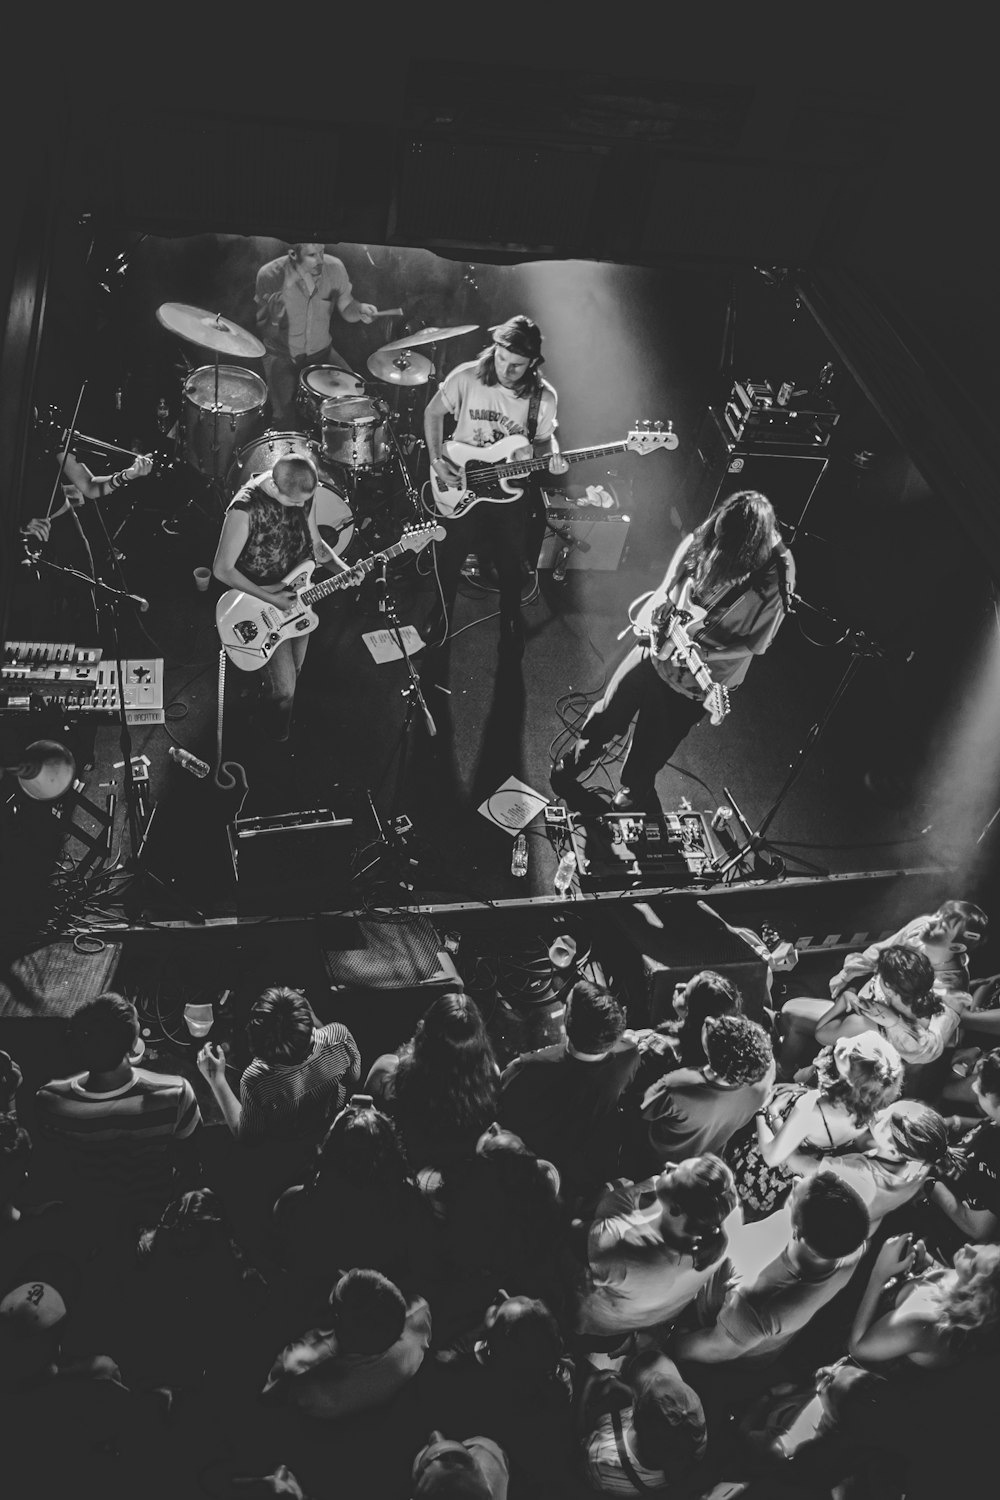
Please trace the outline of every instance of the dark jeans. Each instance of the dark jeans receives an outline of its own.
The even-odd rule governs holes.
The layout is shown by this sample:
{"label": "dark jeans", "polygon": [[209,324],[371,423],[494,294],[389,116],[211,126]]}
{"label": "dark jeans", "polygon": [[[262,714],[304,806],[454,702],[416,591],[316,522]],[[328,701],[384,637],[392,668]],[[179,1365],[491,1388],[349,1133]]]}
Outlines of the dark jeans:
{"label": "dark jeans", "polygon": [[341,356],[328,345],[324,350],[293,358],[289,354],[268,352],[264,357],[264,372],[269,391],[271,407],[270,425],[272,429],[300,431],[300,420],[296,405],[299,375],[306,368],[315,364],[333,365],[344,370],[349,368]]}
{"label": "dark jeans", "polygon": [[615,672],[602,700],[592,709],[582,727],[578,738],[565,756],[569,768],[581,771],[598,759],[605,746],[626,731],[634,718],[635,728],[621,774],[621,787],[637,794],[653,793],[657,775],[689,731],[705,715],[703,705],[674,691],[657,675],[646,649],[638,643],[628,654]]}
{"label": "dark jeans", "polygon": [[522,562],[524,551],[524,496],[507,503],[480,502],[462,517],[446,521],[447,533],[444,541],[435,545],[435,561],[440,594],[431,618],[437,617],[442,601],[450,619],[462,565],[469,552],[481,550],[492,556],[497,568],[501,622],[519,619],[522,579]]}

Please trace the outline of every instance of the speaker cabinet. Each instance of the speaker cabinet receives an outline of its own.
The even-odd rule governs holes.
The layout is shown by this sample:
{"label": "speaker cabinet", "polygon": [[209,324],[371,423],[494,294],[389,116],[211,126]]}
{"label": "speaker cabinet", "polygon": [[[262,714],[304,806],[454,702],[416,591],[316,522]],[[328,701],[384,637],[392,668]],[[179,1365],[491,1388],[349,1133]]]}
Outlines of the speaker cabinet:
{"label": "speaker cabinet", "polygon": [[619,567],[629,532],[629,517],[618,514],[607,514],[596,508],[561,507],[549,504],[547,508],[547,516],[563,535],[547,532],[541,544],[537,565],[540,570],[553,570],[560,566],[569,570],[615,570]]}
{"label": "speaker cabinet", "polygon": [[759,490],[770,500],[781,522],[793,529],[799,525],[829,462],[826,452],[754,443],[734,444],[722,417],[710,406],[700,431],[693,466],[691,493],[691,519],[697,525],[732,494],[745,489]]}

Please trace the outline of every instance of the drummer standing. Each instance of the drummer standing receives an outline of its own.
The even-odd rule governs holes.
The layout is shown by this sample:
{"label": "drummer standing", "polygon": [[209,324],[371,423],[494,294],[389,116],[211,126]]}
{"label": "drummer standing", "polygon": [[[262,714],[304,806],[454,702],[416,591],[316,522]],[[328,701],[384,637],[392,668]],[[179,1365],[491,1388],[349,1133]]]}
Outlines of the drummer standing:
{"label": "drummer standing", "polygon": [[378,311],[372,304],[355,301],[347,271],[341,260],[325,253],[322,243],[294,243],[286,254],[263,265],[257,273],[255,295],[258,328],[266,349],[264,368],[272,405],[272,422],[282,428],[294,420],[294,405],[299,371],[308,365],[332,363],[347,370],[348,366],[331,348],[331,322],[334,305],[345,322],[371,323]]}

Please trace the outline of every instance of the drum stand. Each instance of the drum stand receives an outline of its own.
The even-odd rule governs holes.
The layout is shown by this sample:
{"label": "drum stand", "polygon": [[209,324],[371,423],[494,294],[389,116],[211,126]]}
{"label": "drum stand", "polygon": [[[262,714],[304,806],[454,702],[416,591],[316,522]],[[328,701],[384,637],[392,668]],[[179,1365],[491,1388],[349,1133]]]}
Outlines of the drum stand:
{"label": "drum stand", "polygon": [[374,396],[370,398],[373,406],[383,415],[385,428],[393,451],[393,456],[401,476],[408,504],[414,520],[421,519],[419,493],[409,472],[404,451],[391,419],[397,412],[390,413],[388,405],[379,398]]}

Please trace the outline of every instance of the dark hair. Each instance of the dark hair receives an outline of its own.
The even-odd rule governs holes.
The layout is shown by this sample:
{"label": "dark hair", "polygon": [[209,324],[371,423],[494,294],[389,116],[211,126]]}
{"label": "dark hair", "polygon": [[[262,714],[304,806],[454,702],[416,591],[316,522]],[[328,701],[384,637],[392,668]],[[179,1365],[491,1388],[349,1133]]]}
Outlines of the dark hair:
{"label": "dark hair", "polygon": [[984,936],[989,924],[989,917],[979,906],[964,900],[951,899],[945,901],[939,906],[935,915],[942,918],[957,916],[963,919],[963,935],[975,941]]}
{"label": "dark hair", "polygon": [[891,1111],[890,1128],[898,1150],[907,1157],[932,1165],[944,1162],[949,1154],[948,1133],[945,1121],[935,1109],[917,1100],[905,1098],[888,1107]]}
{"label": "dark hair", "polygon": [[409,1124],[424,1125],[436,1130],[480,1133],[495,1119],[498,1075],[493,1051],[476,1003],[462,992],[448,992],[436,998],[421,1018],[411,1041],[399,1050],[399,1064],[394,1081],[394,1110],[404,1132]]}
{"label": "dark hair", "polygon": [[0,1206],[8,1204],[25,1179],[33,1142],[28,1132],[18,1121],[15,1115],[0,1116]]}
{"label": "dark hair", "polygon": [[758,1082],[765,1075],[773,1060],[773,1052],[770,1040],[762,1026],[742,1015],[724,1015],[711,1021],[706,1032],[705,1048],[709,1066],[724,1082],[735,1085],[744,1085]]}
{"label": "dark hair", "polygon": [[355,1268],[345,1273],[337,1282],[330,1297],[338,1339],[344,1351],[356,1354],[377,1354],[385,1352],[401,1337],[404,1329],[407,1307],[403,1295],[389,1279],[376,1270]]}
{"label": "dark hair", "polygon": [[[165,1252],[185,1255],[204,1251],[215,1241],[221,1240],[229,1245],[231,1251],[235,1249],[222,1204],[211,1188],[199,1188],[184,1193],[167,1204],[153,1230],[143,1232],[140,1238],[140,1247],[161,1255]],[[239,1251],[235,1259],[240,1263]]]}
{"label": "dark hair", "polygon": [[689,1386],[693,1400],[682,1405],[678,1400],[678,1385],[686,1385],[675,1370],[660,1376],[655,1367],[665,1359],[661,1350],[652,1349],[643,1352],[628,1367],[628,1380],[636,1389],[632,1409],[635,1437],[642,1463],[647,1467],[664,1471],[673,1482],[678,1482],[704,1457],[707,1446],[706,1421],[700,1398]]}
{"label": "dark hair", "polygon": [[118,993],[106,992],[81,1006],[70,1018],[67,1025],[70,1048],[79,1065],[94,1073],[107,1072],[119,1066],[130,1052],[139,1033],[138,1017],[134,1004]]}
{"label": "dark hair", "polygon": [[908,945],[898,944],[887,947],[879,953],[875,971],[880,980],[897,993],[910,1012],[919,1019],[929,1019],[942,1009],[942,1001],[933,993],[934,972],[930,961],[924,953]]}
{"label": "dark hair", "polygon": [[317,1150],[311,1186],[315,1188],[326,1175],[344,1181],[355,1187],[391,1187],[407,1180],[409,1169],[395,1124],[387,1115],[372,1106],[355,1107],[349,1104],[334,1119]]}
{"label": "dark hair", "polygon": [[776,549],[781,546],[781,537],[773,507],[767,497],[758,491],[746,490],[733,494],[695,530],[691,546],[683,563],[684,571],[693,576],[697,590],[710,590],[762,569]]}
{"label": "dark hair", "polygon": [[247,1037],[254,1056],[271,1065],[300,1063],[307,1057],[311,1046],[315,1019],[308,1001],[302,992],[286,987],[271,987],[264,991],[252,1008],[247,1023]]}
{"label": "dark hair", "polygon": [[322,242],[314,241],[309,242],[296,242],[290,245],[288,251],[288,256],[297,264],[301,259],[302,252],[307,244],[316,244],[325,252],[325,247]]}
{"label": "dark hair", "polygon": [[499,384],[495,362],[495,350],[498,344],[530,362],[520,382],[512,388],[514,396],[521,397],[528,395],[542,383],[538,368],[544,361],[541,351],[542,336],[533,320],[524,315],[519,314],[493,330],[495,340],[479,355],[474,372],[475,378],[488,387]]}
{"label": "dark hair", "polygon": [[[725,1252],[728,1241],[723,1222],[737,1206],[738,1198],[732,1170],[717,1155],[707,1153],[699,1157],[689,1158],[673,1167],[667,1168],[657,1182],[657,1196],[661,1203],[666,1199],[671,1200],[687,1218],[693,1221],[701,1238],[692,1255],[696,1269],[703,1269],[719,1260]],[[664,1183],[665,1176],[670,1178],[669,1184]]]}
{"label": "dark hair", "polygon": [[976,1063],[972,1077],[979,1083],[982,1093],[993,1099],[1000,1099],[1000,1047],[980,1056]]}
{"label": "dark hair", "polygon": [[318,482],[318,471],[311,459],[297,455],[285,455],[278,459],[272,471],[275,477],[275,483],[284,491],[291,489],[298,492],[314,489]]}
{"label": "dark hair", "polygon": [[726,977],[712,970],[705,970],[693,977],[694,982],[686,998],[686,1012],[677,1034],[677,1050],[681,1066],[699,1066],[706,1060],[702,1037],[704,1023],[707,1019],[742,1013],[743,1001],[738,988]]}
{"label": "dark hair", "polygon": [[792,1202],[791,1219],[793,1229],[809,1249],[822,1259],[832,1261],[850,1255],[864,1243],[870,1231],[870,1219],[868,1209],[858,1192],[832,1170],[822,1170],[806,1177]]}
{"label": "dark hair", "polygon": [[571,988],[567,1001],[566,1031],[568,1040],[576,1051],[589,1054],[607,1052],[618,1041],[625,1029],[626,1019],[617,1001],[610,992],[585,979],[580,979]]}
{"label": "dark hair", "polygon": [[[817,1057],[815,1064],[822,1101],[839,1106],[848,1114],[855,1125],[861,1127],[867,1126],[879,1111],[898,1097],[903,1079],[903,1065],[890,1066],[887,1056],[868,1057],[856,1052],[850,1056],[848,1076],[842,1076],[836,1066],[833,1047],[825,1047]],[[886,1051],[896,1051],[886,1042]]]}
{"label": "dark hair", "polygon": [[563,1342],[555,1316],[542,1300],[525,1296],[516,1296],[506,1300],[499,1309],[494,1323],[487,1333],[491,1368],[521,1389],[526,1384],[539,1384],[550,1377],[563,1356]]}

